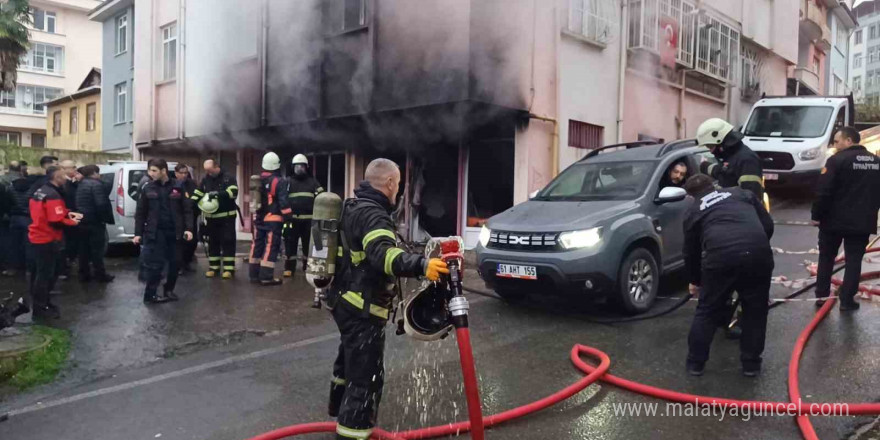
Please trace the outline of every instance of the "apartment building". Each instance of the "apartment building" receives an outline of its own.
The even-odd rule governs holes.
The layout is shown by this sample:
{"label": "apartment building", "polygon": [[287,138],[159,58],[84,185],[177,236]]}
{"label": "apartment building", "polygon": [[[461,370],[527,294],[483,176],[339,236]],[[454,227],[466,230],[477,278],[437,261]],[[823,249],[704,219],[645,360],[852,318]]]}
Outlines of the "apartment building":
{"label": "apartment building", "polygon": [[857,102],[864,103],[880,104],[880,2],[873,0],[867,0],[858,4],[853,11],[858,21],[858,28],[851,37],[851,44],[852,50],[849,62],[851,67],[849,75],[851,83]]}
{"label": "apartment building", "polygon": [[47,102],[77,90],[83,80],[92,69],[101,66],[101,49],[100,26],[88,20],[86,13],[100,3],[92,0],[31,0],[32,25],[30,29],[31,49],[21,60],[18,73],[18,83],[15,91],[0,93],[0,141],[27,147],[47,147]]}
{"label": "apartment building", "polygon": [[837,96],[850,94],[853,89],[850,79],[850,54],[852,46],[851,37],[856,30],[858,25],[857,17],[851,8],[852,0],[843,1],[831,0],[827,2],[828,12],[827,22],[831,37],[827,68],[825,81],[827,94]]}
{"label": "apartment building", "polygon": [[133,146],[134,117],[133,110],[134,68],[134,0],[107,0],[89,12],[89,19],[101,26],[103,47],[102,55],[102,87],[103,93],[101,99],[102,116],[101,129],[102,136],[101,149],[106,152],[117,153],[131,153]]}

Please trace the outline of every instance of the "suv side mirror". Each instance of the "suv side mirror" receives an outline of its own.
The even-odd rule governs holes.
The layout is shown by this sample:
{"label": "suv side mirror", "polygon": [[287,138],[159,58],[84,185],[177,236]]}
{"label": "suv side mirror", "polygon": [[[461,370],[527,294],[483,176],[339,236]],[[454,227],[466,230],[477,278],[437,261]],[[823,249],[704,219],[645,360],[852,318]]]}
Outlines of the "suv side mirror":
{"label": "suv side mirror", "polygon": [[659,194],[655,200],[655,203],[662,204],[680,201],[686,199],[687,193],[683,188],[675,187],[666,187],[661,190]]}

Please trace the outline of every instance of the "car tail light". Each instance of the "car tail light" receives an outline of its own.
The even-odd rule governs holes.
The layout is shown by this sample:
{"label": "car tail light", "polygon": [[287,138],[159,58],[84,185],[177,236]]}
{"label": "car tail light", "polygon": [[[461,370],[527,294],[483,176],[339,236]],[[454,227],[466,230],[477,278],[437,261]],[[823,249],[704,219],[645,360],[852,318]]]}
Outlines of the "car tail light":
{"label": "car tail light", "polygon": [[123,178],[123,169],[119,169],[117,173],[117,192],[116,209],[117,213],[123,216],[125,215],[125,196]]}

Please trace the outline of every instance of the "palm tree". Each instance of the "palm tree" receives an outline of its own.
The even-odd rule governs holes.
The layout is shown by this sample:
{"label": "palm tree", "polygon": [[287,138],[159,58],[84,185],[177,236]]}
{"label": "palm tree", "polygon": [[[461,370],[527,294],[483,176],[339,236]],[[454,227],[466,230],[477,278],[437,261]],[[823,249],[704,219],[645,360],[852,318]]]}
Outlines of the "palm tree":
{"label": "palm tree", "polygon": [[17,78],[17,71],[20,59],[28,50],[29,33],[25,24],[31,21],[29,10],[29,0],[0,0],[0,49],[0,91],[11,91],[15,90]]}

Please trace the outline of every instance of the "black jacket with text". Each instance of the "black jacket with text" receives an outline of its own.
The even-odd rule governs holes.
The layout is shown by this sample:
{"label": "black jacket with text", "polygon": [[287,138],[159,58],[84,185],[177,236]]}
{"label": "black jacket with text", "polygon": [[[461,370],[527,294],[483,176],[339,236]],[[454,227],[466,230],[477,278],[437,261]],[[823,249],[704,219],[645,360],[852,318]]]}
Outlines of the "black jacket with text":
{"label": "black jacket with text", "polygon": [[833,154],[828,160],[819,178],[817,198],[812,207],[812,220],[820,222],[820,230],[843,235],[853,234],[858,235],[868,235],[875,234],[877,230],[878,212],[880,208],[880,158],[858,144]]}

